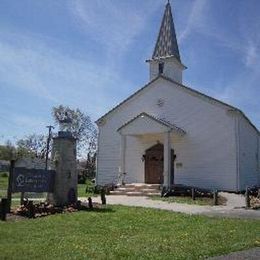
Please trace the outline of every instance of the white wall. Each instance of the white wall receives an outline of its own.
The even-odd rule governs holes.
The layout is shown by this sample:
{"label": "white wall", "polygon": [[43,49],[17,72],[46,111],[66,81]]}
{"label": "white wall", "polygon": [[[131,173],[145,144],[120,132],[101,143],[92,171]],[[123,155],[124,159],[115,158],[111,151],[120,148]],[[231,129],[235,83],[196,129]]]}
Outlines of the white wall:
{"label": "white wall", "polygon": [[260,185],[259,174],[260,176],[259,169],[259,159],[260,161],[259,154],[259,137],[257,132],[243,117],[239,117],[239,165],[240,189],[245,191],[246,185],[251,186],[256,184]]}
{"label": "white wall", "polygon": [[[111,113],[105,118],[105,124],[99,127],[100,135],[98,157],[98,175],[97,180],[98,184],[110,183],[116,179],[120,162],[120,136],[117,129],[128,121],[142,112],[168,120],[177,126],[185,130],[187,134],[182,137],[173,137],[173,144],[177,157],[176,162],[182,163],[183,167],[175,169],[175,178],[176,182],[190,185],[194,185],[207,188],[216,188],[226,190],[236,190],[236,153],[234,127],[235,123],[234,118],[228,115],[227,110],[230,109],[218,104],[212,104],[213,101],[203,98],[198,97],[187,89],[161,78],[160,78],[149,86]],[[143,165],[140,159],[145,147],[150,144],[143,145],[140,140],[128,137],[127,146],[126,172],[135,179],[142,180],[143,176]],[[158,97],[164,100],[164,106],[160,107],[157,104]],[[140,145],[144,148],[140,151]]]}
{"label": "white wall", "polygon": [[151,81],[157,77],[159,76],[159,70],[158,65],[159,67],[159,62],[163,62],[164,64],[164,71],[163,75],[179,83],[182,83],[182,76],[183,70],[184,68],[178,63],[180,62],[173,60],[176,58],[172,57],[174,58],[170,58],[159,60],[161,61],[156,61],[154,60],[150,61],[150,81]]}

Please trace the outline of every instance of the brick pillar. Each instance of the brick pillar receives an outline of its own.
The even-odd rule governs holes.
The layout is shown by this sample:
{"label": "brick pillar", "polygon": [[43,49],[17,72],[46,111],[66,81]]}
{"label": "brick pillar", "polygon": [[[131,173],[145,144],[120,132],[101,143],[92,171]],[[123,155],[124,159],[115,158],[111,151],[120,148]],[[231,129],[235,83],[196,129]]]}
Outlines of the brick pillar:
{"label": "brick pillar", "polygon": [[77,189],[78,177],[76,167],[76,139],[72,137],[71,133],[67,132],[59,132],[57,137],[53,138],[52,159],[53,160],[56,173],[55,177],[54,188],[54,192],[49,194],[47,199],[49,203],[52,203],[56,205],[62,206],[77,201]]}

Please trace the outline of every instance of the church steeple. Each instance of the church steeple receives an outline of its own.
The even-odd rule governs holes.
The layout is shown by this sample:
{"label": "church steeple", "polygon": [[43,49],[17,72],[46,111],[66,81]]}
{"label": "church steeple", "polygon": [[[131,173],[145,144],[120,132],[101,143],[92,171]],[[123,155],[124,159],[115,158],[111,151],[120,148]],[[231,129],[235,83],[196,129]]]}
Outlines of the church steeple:
{"label": "church steeple", "polygon": [[152,57],[153,59],[165,57],[175,56],[177,60],[181,62],[178,45],[175,30],[172,14],[171,7],[171,6],[168,0],[165,10],[160,29],[159,33]]}
{"label": "church steeple", "polygon": [[158,36],[152,57],[152,58],[146,62],[150,62],[150,81],[160,75],[163,75],[176,81],[182,84],[182,71],[187,68],[182,64],[179,51],[175,30],[171,8],[169,0],[166,5]]}

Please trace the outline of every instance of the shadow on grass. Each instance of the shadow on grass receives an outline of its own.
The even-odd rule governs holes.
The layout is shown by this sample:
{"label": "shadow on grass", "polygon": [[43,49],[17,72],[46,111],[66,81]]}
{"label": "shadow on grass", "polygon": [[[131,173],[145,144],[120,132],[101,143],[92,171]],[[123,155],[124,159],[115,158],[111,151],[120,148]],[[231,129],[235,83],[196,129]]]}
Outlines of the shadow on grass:
{"label": "shadow on grass", "polygon": [[105,207],[107,208],[96,208],[90,209],[88,208],[84,209],[80,209],[79,212],[82,211],[88,212],[103,213],[113,213],[117,212],[113,209],[109,207]]}

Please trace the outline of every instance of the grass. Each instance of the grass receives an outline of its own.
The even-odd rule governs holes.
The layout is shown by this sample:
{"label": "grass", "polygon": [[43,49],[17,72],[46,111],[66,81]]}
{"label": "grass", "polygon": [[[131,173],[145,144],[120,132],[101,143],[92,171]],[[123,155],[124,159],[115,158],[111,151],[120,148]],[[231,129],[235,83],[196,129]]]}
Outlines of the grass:
{"label": "grass", "polygon": [[212,218],[201,216],[192,216],[160,210],[118,206],[113,206],[102,212],[97,211],[55,215],[43,218],[13,222],[0,222],[0,245],[1,259],[198,259],[216,255],[220,255],[260,245],[260,222],[256,220],[247,220]]}
{"label": "grass", "polygon": [[[8,173],[4,172],[0,172],[0,198],[5,197],[7,196],[8,180]],[[13,196],[14,198],[18,198],[20,197],[20,193],[14,193]]]}
{"label": "grass", "polygon": [[194,200],[193,201],[191,197],[183,196],[174,196],[168,197],[154,196],[149,197],[153,200],[159,200],[164,201],[170,203],[181,203],[197,205],[213,205],[213,200],[212,198],[202,197],[198,197]]}

